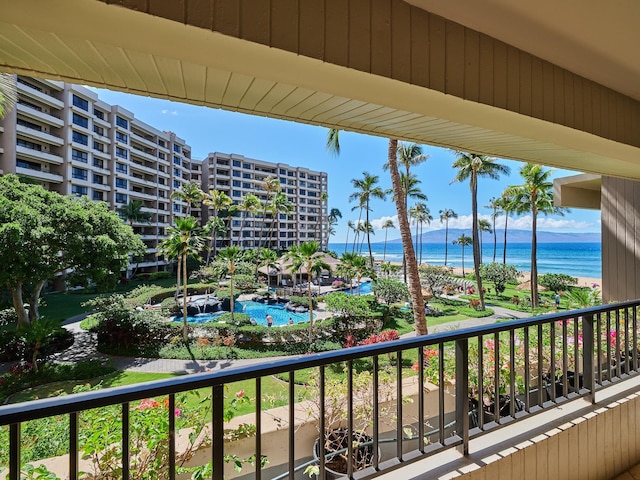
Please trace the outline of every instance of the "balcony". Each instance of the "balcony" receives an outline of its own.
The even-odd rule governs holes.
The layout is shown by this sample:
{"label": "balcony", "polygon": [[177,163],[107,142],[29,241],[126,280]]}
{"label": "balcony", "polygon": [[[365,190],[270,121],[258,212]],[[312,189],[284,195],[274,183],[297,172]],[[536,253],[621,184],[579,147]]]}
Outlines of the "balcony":
{"label": "balcony", "polygon": [[[132,403],[149,398],[166,397],[166,430],[154,429],[155,435],[165,436],[168,453],[166,478],[176,478],[176,457],[183,452],[186,435],[175,428],[181,410],[180,393],[203,388],[211,393],[211,410],[199,426],[213,441],[204,443],[199,462],[212,460],[214,480],[237,477],[224,455],[252,455],[270,460],[268,465],[245,466],[242,474],[257,478],[284,479],[305,478],[302,473],[309,466],[318,465],[320,478],[325,478],[326,458],[312,459],[311,452],[317,426],[325,432],[324,419],[336,396],[327,386],[329,369],[345,368],[343,405],[346,431],[353,431],[363,402],[371,407],[365,413],[370,439],[363,443],[347,442],[342,453],[352,457],[355,450],[370,449],[372,466],[356,473],[349,462],[345,478],[441,478],[485,468],[483,478],[525,478],[525,474],[507,473],[532,467],[538,478],[568,478],[570,470],[579,478],[613,478],[632,466],[635,456],[635,412],[640,410],[640,396],[637,392],[640,367],[638,311],[640,300],[514,321],[303,356],[146,383],[0,407],[0,426],[9,425],[10,480],[19,478],[21,427],[24,422],[55,416],[58,421],[68,421],[69,454],[63,459],[69,478],[76,479],[80,470],[86,471],[87,464],[80,463],[79,416],[89,409],[116,407],[124,416],[122,432],[114,442],[126,461],[109,467],[120,469],[125,479],[136,464],[128,447],[135,434],[130,422],[140,409]],[[255,380],[255,411],[227,423],[224,399],[227,386],[239,380]],[[277,374],[290,380],[285,406],[270,410],[261,395],[264,379]],[[292,381],[304,370],[316,372],[319,383],[301,401]],[[354,379],[364,363],[371,376],[364,389]],[[230,439],[228,431],[251,424],[251,433]],[[320,407],[318,418],[309,418],[314,404]],[[147,261],[139,267],[164,263]]]}
{"label": "balcony", "polygon": [[25,96],[30,97],[46,105],[55,109],[60,110],[64,107],[64,103],[60,100],[27,85],[21,82],[16,83],[18,93]]}
{"label": "balcony", "polygon": [[22,175],[39,180],[44,181],[58,183],[62,183],[64,178],[60,175],[40,170],[30,169],[31,168],[16,167],[16,175]]}
{"label": "balcony", "polygon": [[42,121],[48,124],[58,128],[63,127],[64,123],[61,119],[47,113],[35,109],[21,103],[16,104],[16,109],[18,113],[32,119]]}
{"label": "balcony", "polygon": [[50,163],[59,165],[63,163],[63,159],[61,156],[42,151],[32,149],[21,146],[16,146],[16,153],[21,157]]}
{"label": "balcony", "polygon": [[20,125],[16,125],[16,132],[22,135],[34,140],[44,142],[56,146],[61,146],[65,143],[62,138],[37,130]]}

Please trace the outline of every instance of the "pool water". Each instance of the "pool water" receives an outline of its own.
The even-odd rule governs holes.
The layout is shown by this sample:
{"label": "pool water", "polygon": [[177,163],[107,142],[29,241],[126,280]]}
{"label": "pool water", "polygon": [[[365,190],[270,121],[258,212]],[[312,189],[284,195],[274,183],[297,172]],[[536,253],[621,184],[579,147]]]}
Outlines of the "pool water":
{"label": "pool water", "polygon": [[[372,293],[372,283],[371,281],[367,281],[360,284],[360,293],[361,295],[368,294]],[[359,287],[355,286],[351,289],[348,289],[344,291],[344,292],[348,294],[357,295],[358,293],[358,288]]]}
{"label": "pool water", "polygon": [[[289,324],[289,318],[293,319],[294,323],[305,322],[309,320],[309,316],[308,312],[302,313],[296,313],[285,310],[284,305],[267,305],[262,303],[250,301],[236,301],[234,305],[234,312],[247,314],[252,319],[259,325],[266,325],[266,315],[269,314],[273,317],[273,326],[281,326]],[[199,314],[195,316],[190,316],[186,318],[189,323],[206,323],[214,320],[224,312],[215,312],[213,313]],[[182,317],[174,317],[174,321],[182,322]]]}

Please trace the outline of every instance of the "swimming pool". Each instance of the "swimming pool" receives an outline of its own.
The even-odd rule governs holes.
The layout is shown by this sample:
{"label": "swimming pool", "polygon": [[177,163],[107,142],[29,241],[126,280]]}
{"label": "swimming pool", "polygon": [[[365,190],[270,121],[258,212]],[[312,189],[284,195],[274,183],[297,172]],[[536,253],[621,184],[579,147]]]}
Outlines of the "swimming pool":
{"label": "swimming pool", "polygon": [[[372,293],[372,283],[371,281],[367,281],[360,284],[360,294],[362,295]],[[354,285],[353,289],[348,289],[343,292],[345,293],[355,295],[359,294],[358,293],[358,287]]]}
{"label": "swimming pool", "polygon": [[[309,316],[308,312],[302,313],[296,313],[285,310],[284,305],[267,305],[262,303],[250,301],[236,301],[234,305],[234,312],[247,314],[252,319],[259,325],[266,325],[266,315],[270,314],[274,321],[274,326],[288,325],[290,317],[296,323],[305,322],[309,320]],[[205,323],[213,321],[224,312],[215,312],[213,313],[199,314],[195,316],[188,316],[186,320],[190,323]],[[182,322],[182,316],[174,317],[173,321]]]}

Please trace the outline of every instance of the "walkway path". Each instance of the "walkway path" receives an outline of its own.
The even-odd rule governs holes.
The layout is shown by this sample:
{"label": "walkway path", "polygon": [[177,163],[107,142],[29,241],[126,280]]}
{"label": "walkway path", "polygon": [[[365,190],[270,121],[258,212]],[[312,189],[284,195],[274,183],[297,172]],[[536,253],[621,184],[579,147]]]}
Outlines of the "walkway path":
{"label": "walkway path", "polygon": [[[103,354],[96,349],[97,341],[94,334],[81,329],[80,324],[81,320],[85,318],[86,314],[82,314],[68,319],[63,323],[64,327],[73,332],[75,339],[74,344],[67,349],[52,356],[53,360],[63,362],[76,362],[89,359],[102,359],[106,361],[110,359],[114,367],[119,370],[153,373],[168,373],[181,374],[211,371],[237,366],[268,363],[287,357],[273,357],[253,359],[225,360],[187,360],[123,357]],[[434,326],[429,329],[430,333],[434,333],[493,324],[499,319],[509,319],[526,318],[531,316],[525,312],[519,312],[496,306],[489,306],[495,311],[494,315],[482,318],[474,318],[457,322],[452,322]],[[0,364],[0,374],[7,370],[11,364]],[[415,337],[415,332],[410,332],[401,336],[405,338]]]}

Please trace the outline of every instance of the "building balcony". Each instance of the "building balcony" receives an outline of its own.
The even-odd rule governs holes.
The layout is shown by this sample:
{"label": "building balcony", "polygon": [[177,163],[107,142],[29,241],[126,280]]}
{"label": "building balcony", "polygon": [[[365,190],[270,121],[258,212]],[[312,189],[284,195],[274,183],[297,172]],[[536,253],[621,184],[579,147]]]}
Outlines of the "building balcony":
{"label": "building balcony", "polygon": [[52,126],[59,128],[63,127],[64,121],[54,116],[44,112],[35,109],[20,103],[16,104],[16,111],[26,117],[36,120],[44,122]]}
{"label": "building balcony", "polygon": [[[99,117],[95,116],[91,118],[95,124],[106,129],[111,129],[112,127],[111,123],[104,119],[100,119]],[[102,139],[102,136],[99,137]]]}
{"label": "building balcony", "polygon": [[18,156],[28,159],[36,160],[53,164],[60,165],[63,163],[63,159],[61,156],[52,154],[47,152],[35,150],[21,146],[16,146],[16,152]]}
{"label": "building balcony", "polygon": [[44,142],[54,146],[60,147],[64,144],[64,140],[62,138],[37,130],[26,127],[22,125],[16,125],[16,132],[21,135],[37,141]]}
{"label": "building balcony", "polygon": [[133,130],[130,132],[133,139],[137,142],[152,149],[157,149],[158,147],[157,143],[152,140],[147,139],[147,138],[136,133]]}
{"label": "building balcony", "polygon": [[130,152],[131,156],[136,156],[155,163],[158,160],[157,156],[152,153],[149,153],[143,150],[138,149],[132,146],[131,145]]}
{"label": "building balcony", "polygon": [[27,168],[20,167],[16,167],[16,175],[22,175],[42,181],[57,183],[62,183],[63,179],[62,175],[57,174],[44,171]]}
{"label": "building balcony", "polygon": [[29,97],[38,101],[46,105],[55,109],[60,110],[64,108],[64,103],[60,100],[40,91],[33,88],[20,82],[15,83],[17,87],[17,91],[20,96],[24,96]]}
{"label": "building balcony", "polygon": [[132,160],[132,161],[128,162],[124,161],[124,163],[128,163],[131,170],[138,170],[138,171],[154,175],[158,172],[156,169],[146,165],[138,163]]}
{"label": "building balcony", "polygon": [[134,190],[129,190],[128,192],[131,198],[133,199],[148,200],[153,202],[157,201],[158,197],[157,195],[143,192],[139,192]]}
{"label": "building balcony", "polygon": [[[640,300],[398,340],[235,367],[130,386],[102,390],[0,407],[0,426],[8,426],[9,479],[18,479],[23,423],[51,416],[71,427],[66,431],[69,454],[47,464],[73,480],[90,466],[81,459],[85,411],[98,408],[103,412],[114,410],[113,431],[124,432],[108,439],[108,447],[129,453],[115,460],[124,478],[138,459],[128,445],[146,443],[146,434],[165,444],[169,460],[162,463],[163,477],[176,478],[176,460],[195,439],[176,426],[186,408],[195,408],[181,401],[181,395],[199,389],[211,393],[210,408],[191,426],[212,438],[196,445],[199,450],[188,467],[212,460],[214,480],[237,478],[302,479],[304,470],[315,466],[323,479],[330,458],[313,458],[312,450],[319,431],[332,431],[325,418],[344,420],[341,431],[354,436],[361,423],[369,439],[346,441],[342,453],[347,459],[357,451],[368,457],[370,467],[359,471],[348,461],[344,478],[368,478],[425,480],[470,474],[469,478],[614,478],[638,462],[636,412],[640,411],[640,359],[637,316]],[[282,407],[270,408],[261,395],[265,378],[282,374],[292,382],[304,369],[320,379],[306,388],[303,400],[295,388],[286,388]],[[229,386],[240,380],[256,382],[251,411],[228,421],[224,395],[237,395]],[[264,458],[268,463],[245,464],[241,475],[225,462],[225,455]],[[143,414],[161,423],[152,431],[135,427]],[[154,266],[165,263],[148,257],[138,267]],[[344,368],[344,380],[332,378],[329,372]],[[140,408],[136,402],[146,399],[151,407]],[[36,442],[48,442],[47,438],[29,439]],[[480,476],[469,473],[484,469]]]}

